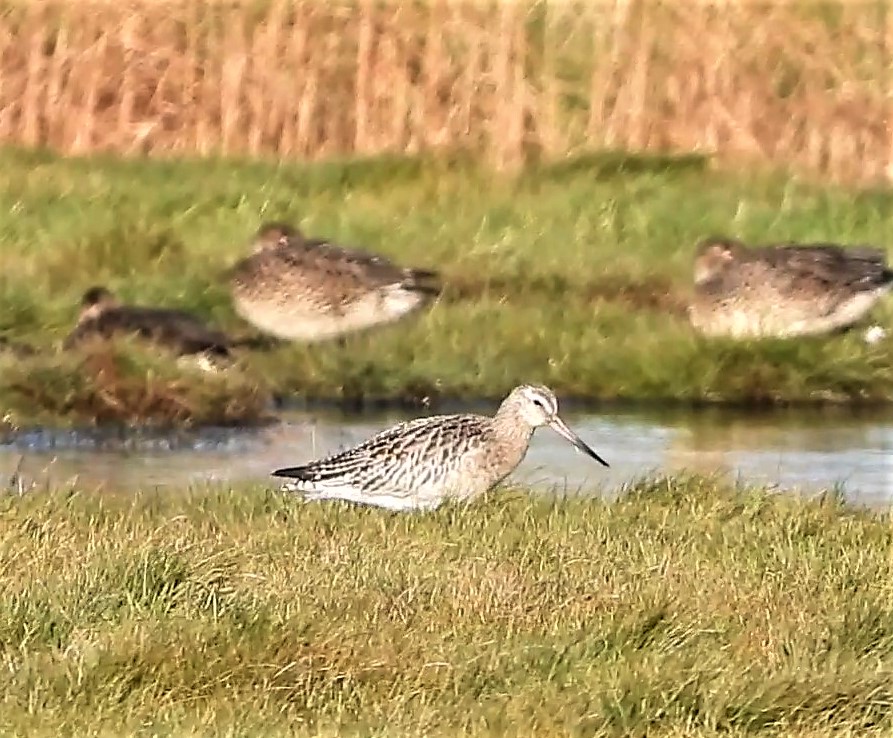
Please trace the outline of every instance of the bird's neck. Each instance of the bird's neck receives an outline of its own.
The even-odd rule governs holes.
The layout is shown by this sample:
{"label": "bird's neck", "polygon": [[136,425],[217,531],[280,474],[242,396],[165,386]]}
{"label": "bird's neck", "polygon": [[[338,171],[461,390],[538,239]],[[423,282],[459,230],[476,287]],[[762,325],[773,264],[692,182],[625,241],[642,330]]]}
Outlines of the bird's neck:
{"label": "bird's neck", "polygon": [[493,456],[498,460],[493,471],[496,479],[501,480],[509,474],[521,463],[527,452],[533,431],[532,427],[525,420],[516,406],[505,407],[505,403],[497,412],[491,425],[491,442],[498,452]]}
{"label": "bird's neck", "polygon": [[523,443],[525,449],[533,433],[534,429],[523,416],[517,403],[510,398],[502,403],[495,415],[493,425],[495,431],[501,438],[508,442],[514,441]]}

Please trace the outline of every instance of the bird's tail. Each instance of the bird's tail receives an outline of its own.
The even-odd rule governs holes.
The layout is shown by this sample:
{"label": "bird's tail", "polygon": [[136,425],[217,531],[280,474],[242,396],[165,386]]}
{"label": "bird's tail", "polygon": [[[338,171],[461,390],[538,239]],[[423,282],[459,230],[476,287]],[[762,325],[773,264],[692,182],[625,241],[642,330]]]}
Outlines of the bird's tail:
{"label": "bird's tail", "polygon": [[270,476],[296,479],[301,480],[307,480],[308,474],[307,466],[299,466],[295,467],[280,468],[272,472]]}
{"label": "bird's tail", "polygon": [[287,492],[298,493],[304,496],[315,492],[317,486],[314,482],[310,480],[308,470],[306,466],[282,468],[271,472],[271,476],[276,477],[285,478],[291,481],[286,482],[280,487],[280,491]]}
{"label": "bird's tail", "polygon": [[255,350],[268,351],[278,348],[287,342],[275,337],[261,334],[254,334],[252,335],[232,337],[229,342],[230,348],[243,348]]}
{"label": "bird's tail", "polygon": [[403,287],[418,292],[434,296],[440,295],[442,288],[441,280],[439,272],[431,270],[408,268],[403,271],[404,276]]}

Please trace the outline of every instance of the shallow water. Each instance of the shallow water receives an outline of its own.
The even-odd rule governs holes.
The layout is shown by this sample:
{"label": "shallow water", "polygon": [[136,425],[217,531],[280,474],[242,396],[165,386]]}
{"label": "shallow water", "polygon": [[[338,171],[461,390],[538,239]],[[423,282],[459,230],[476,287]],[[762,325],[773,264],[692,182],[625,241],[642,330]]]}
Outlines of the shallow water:
{"label": "shallow water", "polygon": [[[672,411],[611,410],[593,414],[565,411],[565,418],[612,466],[607,470],[580,454],[549,429],[537,430],[528,455],[512,479],[545,491],[610,493],[623,483],[652,474],[687,470],[705,472],[722,471],[749,482],[776,485],[808,492],[839,485],[849,501],[875,506],[888,506],[893,499],[893,409],[868,412],[837,409],[783,410],[755,413],[728,410]],[[76,480],[80,486],[126,489],[210,482],[215,483],[255,481],[279,484],[266,475],[277,467],[296,464],[354,444],[407,415],[393,412],[359,416],[328,412],[291,412],[284,413],[282,423],[262,429],[240,430],[215,429],[169,435],[98,432],[32,432],[9,438],[0,447],[0,484],[16,470],[25,482],[63,484]],[[490,413],[491,405],[478,409]]]}

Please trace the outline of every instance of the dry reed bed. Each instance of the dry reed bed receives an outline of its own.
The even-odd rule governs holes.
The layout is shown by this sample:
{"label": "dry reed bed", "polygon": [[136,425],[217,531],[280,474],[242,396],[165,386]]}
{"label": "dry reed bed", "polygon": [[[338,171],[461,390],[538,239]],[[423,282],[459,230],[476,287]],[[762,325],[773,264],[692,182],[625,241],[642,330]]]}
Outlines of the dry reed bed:
{"label": "dry reed bed", "polygon": [[276,156],[290,159],[440,149],[473,149],[501,168],[514,168],[532,157],[553,158],[582,149],[693,150],[792,164],[837,179],[872,181],[893,178],[890,89],[893,30],[880,3],[664,3],[634,1],[507,3],[436,0],[416,4],[357,0],[353,4],[278,0],[263,4],[138,0],[126,4],[35,0],[23,5],[6,4],[0,19],[0,141],[78,153],[109,151],[123,153]]}

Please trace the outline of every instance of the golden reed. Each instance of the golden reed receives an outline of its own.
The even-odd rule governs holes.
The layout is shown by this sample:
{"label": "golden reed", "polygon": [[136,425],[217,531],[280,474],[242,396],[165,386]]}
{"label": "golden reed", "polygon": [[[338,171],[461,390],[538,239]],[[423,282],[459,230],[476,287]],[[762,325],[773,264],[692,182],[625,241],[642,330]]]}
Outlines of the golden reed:
{"label": "golden reed", "polygon": [[0,141],[51,148],[66,153],[109,151],[123,153],[266,156],[291,159],[426,150],[471,150],[484,155],[497,168],[511,169],[533,157],[551,159],[586,150],[695,151],[788,164],[835,179],[867,182],[893,179],[893,115],[891,109],[893,26],[880,1],[844,0],[825,2],[660,2],[656,0],[598,0],[551,2],[386,1],[270,0],[264,2],[32,0],[0,6]]}

